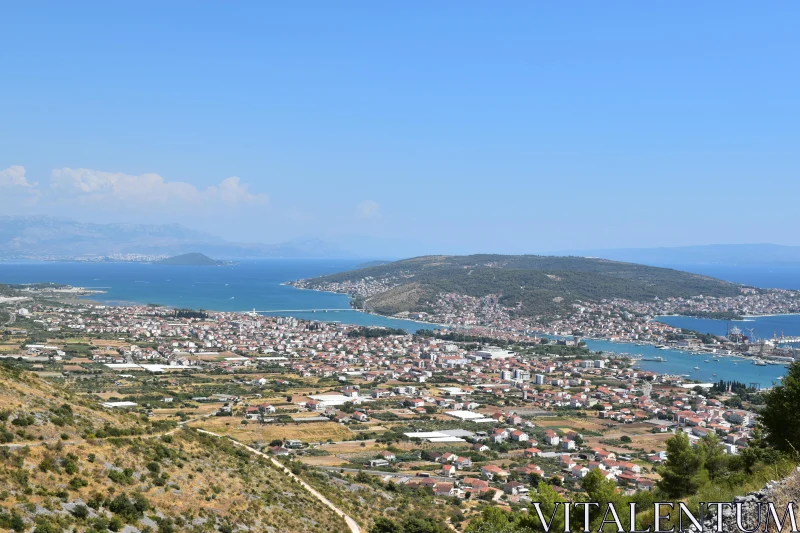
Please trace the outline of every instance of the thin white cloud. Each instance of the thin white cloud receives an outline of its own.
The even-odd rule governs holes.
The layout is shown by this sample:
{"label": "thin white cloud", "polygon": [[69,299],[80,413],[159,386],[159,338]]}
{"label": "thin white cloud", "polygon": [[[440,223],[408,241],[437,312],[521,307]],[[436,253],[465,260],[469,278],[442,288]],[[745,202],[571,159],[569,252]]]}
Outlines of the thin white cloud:
{"label": "thin white cloud", "polygon": [[168,204],[173,205],[200,206],[223,203],[229,206],[246,205],[264,205],[269,202],[267,195],[250,192],[248,185],[242,183],[238,177],[228,177],[219,184],[202,190],[187,182],[169,181],[154,173],[132,175],[119,172],[115,173],[82,168],[78,169],[62,168],[52,170],[51,191],[58,197],[68,196],[77,198],[85,202],[123,201],[132,204]]}
{"label": "thin white cloud", "polygon": [[0,171],[0,187],[16,187],[31,188],[36,186],[38,184],[28,182],[26,175],[26,171],[25,167],[19,165],[15,165]]}
{"label": "thin white cloud", "polygon": [[372,200],[367,200],[360,203],[357,207],[357,211],[360,217],[366,219],[374,219],[380,217],[380,205],[376,202]]}

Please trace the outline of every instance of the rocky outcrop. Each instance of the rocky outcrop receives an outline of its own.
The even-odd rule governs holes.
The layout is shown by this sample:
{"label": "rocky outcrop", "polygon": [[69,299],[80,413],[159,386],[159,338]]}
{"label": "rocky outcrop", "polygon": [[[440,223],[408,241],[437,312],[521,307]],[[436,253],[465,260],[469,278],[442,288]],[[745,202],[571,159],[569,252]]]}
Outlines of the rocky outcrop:
{"label": "rocky outcrop", "polygon": [[[708,533],[721,531],[725,533],[756,532],[776,533],[780,531],[787,533],[793,531],[793,523],[788,515],[781,529],[777,528],[768,504],[773,504],[779,519],[783,520],[788,504],[793,501],[793,510],[795,518],[795,524],[800,528],[800,511],[798,507],[800,503],[800,467],[793,475],[778,481],[771,481],[761,490],[737,497],[733,502],[734,506],[725,506],[722,512],[721,529],[718,528],[719,522],[716,512],[710,513],[703,523],[703,533]],[[741,504],[741,520],[738,516],[737,504]],[[697,529],[693,527],[683,531],[696,533]]]}

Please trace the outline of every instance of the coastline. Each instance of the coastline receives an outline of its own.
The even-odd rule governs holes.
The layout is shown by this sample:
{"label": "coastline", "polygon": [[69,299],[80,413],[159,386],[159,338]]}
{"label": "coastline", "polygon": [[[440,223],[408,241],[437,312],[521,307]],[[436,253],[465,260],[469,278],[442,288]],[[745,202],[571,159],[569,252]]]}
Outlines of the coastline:
{"label": "coastline", "polygon": [[353,297],[351,294],[347,293],[302,287],[295,286],[293,281],[279,283],[283,286],[289,286],[296,290],[308,291],[315,292],[348,296],[348,305],[350,305],[352,311],[387,319],[398,320],[405,320],[448,329],[456,329],[459,327],[452,325],[448,325],[417,319],[403,318],[390,315],[384,315],[376,312],[363,309],[359,309],[352,306]]}
{"label": "coastline", "polygon": [[800,313],[775,313],[771,314],[743,315],[742,314],[740,319],[724,319],[689,315],[675,314],[657,315],[650,320],[658,320],[658,318],[663,317],[689,318],[691,319],[716,321],[728,322],[726,321],[735,322],[742,322],[747,320],[745,319],[756,318],[791,316],[800,316]]}

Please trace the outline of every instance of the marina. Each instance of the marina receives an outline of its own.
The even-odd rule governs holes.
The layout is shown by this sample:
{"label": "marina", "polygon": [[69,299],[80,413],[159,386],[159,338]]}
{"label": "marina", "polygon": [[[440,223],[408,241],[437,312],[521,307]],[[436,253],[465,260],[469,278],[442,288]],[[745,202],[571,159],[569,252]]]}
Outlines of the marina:
{"label": "marina", "polygon": [[[655,346],[630,343],[618,343],[605,340],[591,339],[583,339],[592,351],[611,352],[617,354],[626,354],[632,356],[634,366],[643,370],[669,375],[681,376],[698,382],[737,381],[749,384],[756,383],[762,388],[773,387],[785,373],[786,369],[785,363],[775,362],[771,364],[763,360],[755,358],[720,354],[713,363],[699,365],[697,355],[690,352],[667,347],[659,348]],[[659,356],[664,360],[656,360]]]}

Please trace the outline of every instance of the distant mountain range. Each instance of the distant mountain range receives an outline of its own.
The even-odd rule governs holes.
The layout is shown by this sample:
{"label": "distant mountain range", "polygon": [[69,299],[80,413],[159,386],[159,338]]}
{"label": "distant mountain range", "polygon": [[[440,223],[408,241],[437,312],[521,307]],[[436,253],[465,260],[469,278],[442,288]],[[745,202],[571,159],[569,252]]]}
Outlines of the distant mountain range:
{"label": "distant mountain range", "polygon": [[202,253],[213,257],[229,259],[268,258],[347,258],[355,255],[319,239],[308,238],[275,244],[230,242],[211,234],[190,229],[178,224],[155,225],[141,224],[102,224],[77,222],[73,220],[43,216],[0,216],[0,259],[76,259],[127,255],[170,256],[191,253]]}
{"label": "distant mountain range", "polygon": [[[419,253],[425,246],[412,246],[402,240],[373,238],[355,235],[325,239],[306,237],[274,244],[232,242],[212,234],[191,229],[179,224],[111,224],[85,223],[63,218],[44,216],[0,216],[0,260],[21,260],[122,259],[126,256],[173,256],[191,253],[201,253],[218,259],[303,258],[398,258]],[[658,266],[719,265],[800,265],[800,246],[784,246],[772,244],[742,244],[738,245],[712,245],[654,248],[600,249],[559,251],[549,255],[592,257]]]}
{"label": "distant mountain range", "polygon": [[561,255],[568,255],[588,257],[598,257],[606,259],[659,266],[686,265],[800,265],[800,246],[787,246],[772,244],[717,244],[709,245],[674,247],[646,248],[606,249],[560,252]]}

